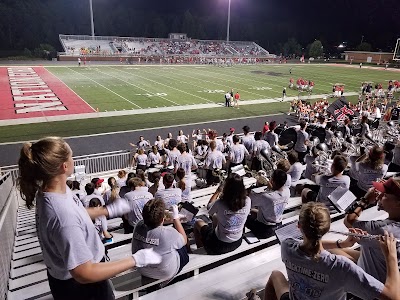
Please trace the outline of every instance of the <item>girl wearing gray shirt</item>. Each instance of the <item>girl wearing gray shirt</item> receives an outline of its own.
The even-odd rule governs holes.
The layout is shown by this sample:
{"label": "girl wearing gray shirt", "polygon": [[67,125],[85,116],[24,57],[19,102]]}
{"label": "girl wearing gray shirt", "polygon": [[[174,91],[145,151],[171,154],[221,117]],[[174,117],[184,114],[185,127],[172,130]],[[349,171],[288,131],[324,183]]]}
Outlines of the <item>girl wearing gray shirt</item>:
{"label": "girl wearing gray shirt", "polygon": [[35,143],[25,143],[21,151],[18,164],[20,173],[18,183],[22,198],[30,209],[36,202],[36,220],[37,232],[45,263],[51,292],[55,300],[62,299],[114,299],[113,291],[107,279],[136,266],[140,266],[150,263],[157,263],[162,259],[152,251],[142,252],[118,261],[102,263],[104,255],[104,247],[92,221],[98,217],[105,216],[112,218],[122,215],[128,211],[129,207],[125,202],[114,203],[105,207],[85,209],[79,199],[72,194],[70,189],[66,185],[66,180],[74,171],[74,162],[72,156],[72,150],[66,142],[60,138],[51,137],[42,139]]}
{"label": "girl wearing gray shirt", "polygon": [[299,217],[299,225],[304,241],[295,240],[291,238],[283,241],[281,247],[282,260],[287,269],[288,281],[280,271],[273,271],[265,288],[265,299],[279,299],[283,300],[298,299],[345,300],[348,292],[363,299],[398,299],[400,295],[398,287],[400,283],[400,276],[397,265],[396,242],[393,235],[388,235],[380,241],[388,269],[385,285],[368,274],[346,257],[332,254],[325,250],[343,246],[351,246],[357,241],[352,236],[342,242],[322,241],[321,237],[330,230],[330,220],[329,211],[323,204],[311,202],[303,205]]}

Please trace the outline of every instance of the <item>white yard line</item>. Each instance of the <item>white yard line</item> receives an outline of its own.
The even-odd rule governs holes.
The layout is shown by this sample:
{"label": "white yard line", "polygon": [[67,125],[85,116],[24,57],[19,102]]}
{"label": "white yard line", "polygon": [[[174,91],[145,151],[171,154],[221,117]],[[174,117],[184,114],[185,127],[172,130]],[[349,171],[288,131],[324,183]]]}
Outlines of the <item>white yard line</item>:
{"label": "white yard line", "polygon": [[[96,71],[103,74],[104,74],[111,77],[115,78],[128,84],[135,87],[148,93],[153,93],[148,90],[146,90],[146,89],[131,83],[116,76],[112,75],[108,74],[110,73],[103,72],[99,70]],[[176,105],[180,105],[179,104],[173,101],[168,99],[163,96],[156,96],[163,99]]]}
{"label": "white yard line", "polygon": [[[120,71],[119,69],[120,72],[125,72],[123,73],[129,74],[132,76],[136,76],[145,80],[147,80],[155,83],[166,87],[169,88],[173,89],[182,93],[184,93],[193,97],[195,97],[206,101],[209,103],[214,103],[214,102],[207,99],[182,90],[172,87],[162,83],[156,81],[136,74],[124,71]],[[111,68],[114,69],[116,68]]]}
{"label": "white yard line", "polygon": [[47,69],[46,67],[42,67],[44,68],[51,74],[57,78],[61,82],[71,91],[80,99],[85,103],[91,108],[94,110],[92,111],[96,111],[91,105],[80,96],[72,89],[63,81],[56,75],[48,70]]}
{"label": "white yard line", "polygon": [[138,105],[134,103],[128,99],[122,96],[103,85],[94,80],[87,76],[70,68],[71,67],[66,67],[70,70],[90,80],[96,84],[102,87],[112,93],[128,102],[140,109],[142,108]]}

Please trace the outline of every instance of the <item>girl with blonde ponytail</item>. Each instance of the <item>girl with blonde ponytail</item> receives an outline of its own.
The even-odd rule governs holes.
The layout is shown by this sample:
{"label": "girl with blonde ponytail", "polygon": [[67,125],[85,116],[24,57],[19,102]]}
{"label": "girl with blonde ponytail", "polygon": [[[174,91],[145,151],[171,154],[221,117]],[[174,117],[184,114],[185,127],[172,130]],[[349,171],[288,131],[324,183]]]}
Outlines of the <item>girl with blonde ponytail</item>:
{"label": "girl with blonde ponytail", "polygon": [[117,261],[104,263],[104,247],[91,220],[102,215],[111,218],[125,214],[129,211],[129,203],[117,201],[105,207],[85,209],[79,200],[66,185],[67,178],[74,172],[74,163],[71,149],[65,141],[57,137],[48,137],[33,143],[25,143],[22,147],[18,164],[19,170],[18,186],[22,197],[29,208],[36,206],[36,222],[37,232],[47,270],[49,285],[54,299],[115,299],[107,279],[136,266],[142,266],[160,263],[161,258],[150,249],[135,253],[133,256]]}
{"label": "girl with blonde ponytail", "polygon": [[[387,270],[388,270],[385,285],[367,273],[346,257],[335,255],[325,250],[340,247],[350,247],[356,242],[356,238],[350,237],[344,241],[321,241],[322,236],[329,231],[331,222],[328,210],[323,203],[310,202],[303,205],[300,213],[298,226],[303,235],[303,241],[291,239],[284,240],[281,245],[281,252],[282,260],[286,267],[288,281],[280,271],[273,271],[266,286],[264,299],[268,300],[273,299],[285,300],[296,299],[345,300],[348,292],[362,299],[400,299],[400,276],[397,263],[396,241],[392,234],[388,235],[387,232],[380,242],[382,250],[386,258]],[[363,232],[352,228],[352,232],[361,233]]]}

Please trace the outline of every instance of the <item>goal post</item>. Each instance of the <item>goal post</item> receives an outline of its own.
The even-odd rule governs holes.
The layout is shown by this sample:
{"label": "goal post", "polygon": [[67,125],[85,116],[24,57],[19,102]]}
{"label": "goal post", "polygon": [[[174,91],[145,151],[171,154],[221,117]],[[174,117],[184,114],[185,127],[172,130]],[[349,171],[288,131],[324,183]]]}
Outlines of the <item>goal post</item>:
{"label": "goal post", "polygon": [[397,41],[394,53],[393,60],[394,61],[400,61],[400,38],[398,39],[397,40]]}

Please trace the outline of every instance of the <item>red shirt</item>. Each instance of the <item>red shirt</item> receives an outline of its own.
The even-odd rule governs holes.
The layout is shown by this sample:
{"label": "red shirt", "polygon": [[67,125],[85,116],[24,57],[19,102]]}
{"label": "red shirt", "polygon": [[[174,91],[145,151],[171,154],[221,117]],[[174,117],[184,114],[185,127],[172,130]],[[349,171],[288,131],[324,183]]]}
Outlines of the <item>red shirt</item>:
{"label": "red shirt", "polygon": [[234,96],[235,99],[238,100],[239,100],[240,96],[239,93],[236,93]]}
{"label": "red shirt", "polygon": [[265,134],[268,130],[269,132],[269,125],[264,125],[263,130],[264,131],[261,133]]}

